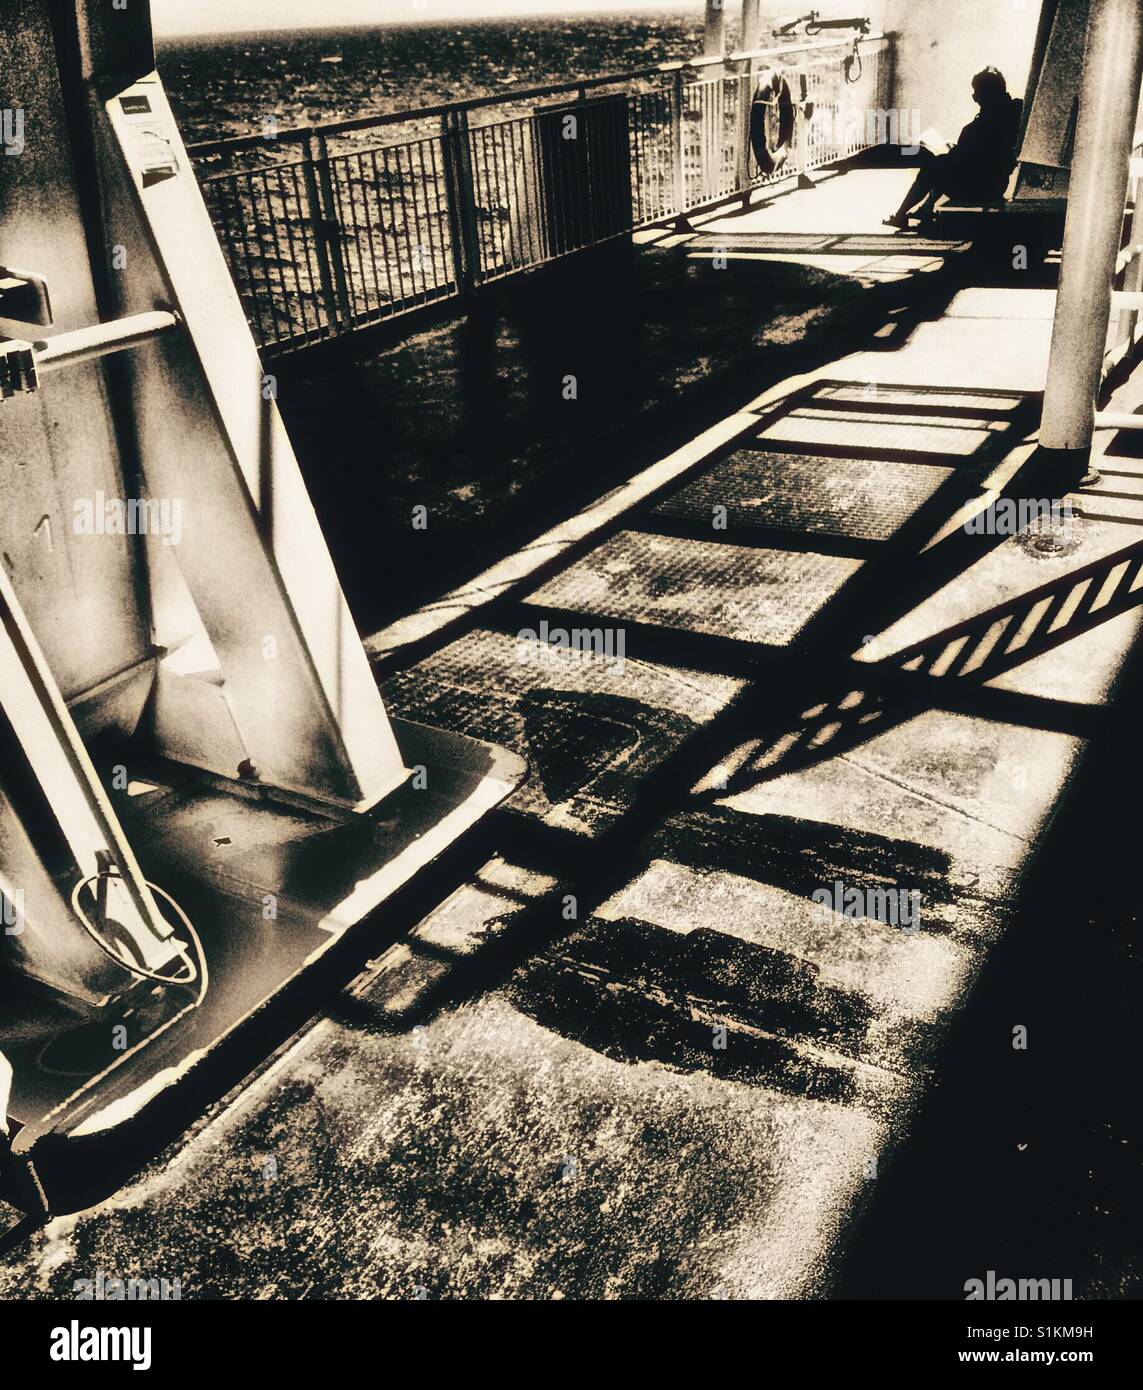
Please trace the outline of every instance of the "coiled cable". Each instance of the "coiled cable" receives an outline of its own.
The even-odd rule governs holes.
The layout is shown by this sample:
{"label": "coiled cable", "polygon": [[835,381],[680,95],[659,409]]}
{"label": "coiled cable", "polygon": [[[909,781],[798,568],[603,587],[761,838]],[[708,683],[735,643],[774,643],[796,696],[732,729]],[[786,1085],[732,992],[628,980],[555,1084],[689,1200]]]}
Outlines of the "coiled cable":
{"label": "coiled cable", "polygon": [[71,906],[86,934],[104,955],[139,978],[170,986],[199,986],[195,1007],[203,1003],[209,984],[209,975],[206,956],[200,937],[185,911],[169,893],[158,885],[145,880],[148,888],[164,900],[175,914],[189,938],[194,954],[176,937],[174,941],[179,957],[186,968],[185,974],[173,976],[150,970],[127,959],[106,942],[80,902],[82,891],[90,885],[95,892],[100,881],[119,877],[118,871],[105,869],[79,880],[71,892]]}

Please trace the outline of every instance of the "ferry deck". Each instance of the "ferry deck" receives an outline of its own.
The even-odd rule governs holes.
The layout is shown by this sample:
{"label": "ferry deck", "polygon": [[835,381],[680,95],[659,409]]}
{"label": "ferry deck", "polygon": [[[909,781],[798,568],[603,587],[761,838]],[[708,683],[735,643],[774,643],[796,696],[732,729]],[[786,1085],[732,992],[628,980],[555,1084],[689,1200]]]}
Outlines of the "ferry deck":
{"label": "ferry deck", "polygon": [[[448,592],[364,635],[364,652],[399,741],[465,738],[499,769],[476,822],[362,923],[336,969],[261,1031],[262,1055],[196,1083],[195,1104],[153,1120],[151,1154],[134,1139],[114,1189],[68,1210],[14,1211],[0,1278],[4,1297],[62,1297],[83,1270],[177,1269],[187,1296],[269,1298],[690,1298],[957,1297],[974,1271],[1066,1267],[1081,1298],[1121,1297],[1138,1288],[1139,1110],[1112,1073],[1138,1049],[1140,887],[1134,881],[1130,794],[1143,754],[1136,718],[1143,591],[1143,376],[1112,312],[1101,358],[1114,351],[1083,443],[1044,441],[1044,405],[1076,302],[1056,290],[1061,264],[1104,265],[1080,226],[1027,273],[1011,267],[1012,218],[951,214],[932,236],[882,227],[915,171],[857,157],[762,198],[636,232],[638,255],[728,275],[763,264],[855,282],[862,320],[812,367],[753,388],[689,439]],[[254,804],[217,797],[192,825],[213,873],[241,881],[270,850]],[[916,930],[820,902],[814,890],[904,885],[920,894]],[[1138,95],[1143,39],[1133,5],[1092,0],[1088,57],[1109,32],[1140,61],[1100,75]],[[1022,528],[972,525],[1029,499],[1051,499],[1055,520]],[[138,844],[163,846],[185,832],[159,809]],[[620,633],[622,643],[585,654],[559,634]],[[449,802],[397,837],[433,836],[455,811]],[[88,1134],[115,1127],[115,1102],[87,1114]],[[416,798],[406,790],[371,814],[398,820]],[[765,304],[740,307],[766,333]],[[194,876],[182,840],[179,883]]]}

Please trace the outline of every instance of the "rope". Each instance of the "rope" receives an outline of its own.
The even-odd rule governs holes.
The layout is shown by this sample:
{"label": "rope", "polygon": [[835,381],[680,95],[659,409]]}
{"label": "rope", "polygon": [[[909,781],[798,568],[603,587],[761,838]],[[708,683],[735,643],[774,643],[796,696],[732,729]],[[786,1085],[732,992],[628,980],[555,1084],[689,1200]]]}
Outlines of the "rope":
{"label": "rope", "polygon": [[198,961],[194,960],[181,940],[173,939],[186,970],[185,974],[173,976],[149,970],[130,961],[104,941],[80,903],[80,896],[85,887],[97,885],[101,880],[119,877],[117,871],[104,870],[78,880],[71,894],[71,906],[85,932],[102,953],[138,977],[165,985],[188,986],[198,983],[199,989],[195,1007],[201,1005],[208,989],[209,977],[206,955],[200,939],[187,914],[169,893],[156,884],[144,880],[148,887],[168,903],[187,933]]}

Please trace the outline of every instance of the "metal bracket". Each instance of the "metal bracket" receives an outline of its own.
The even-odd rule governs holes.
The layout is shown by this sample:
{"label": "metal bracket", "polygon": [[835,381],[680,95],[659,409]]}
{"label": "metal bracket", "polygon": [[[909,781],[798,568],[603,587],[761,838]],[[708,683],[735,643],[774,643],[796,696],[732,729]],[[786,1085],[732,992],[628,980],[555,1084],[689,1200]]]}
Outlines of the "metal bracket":
{"label": "metal bracket", "polygon": [[0,317],[39,326],[50,326],[53,320],[47,284],[44,278],[36,273],[0,266]]}
{"label": "metal bracket", "polygon": [[17,339],[0,342],[0,400],[21,392],[33,392],[38,389],[40,375],[65,367],[91,361],[150,341],[178,324],[178,316],[164,310],[124,317],[108,323],[98,324],[57,335],[34,343]]}
{"label": "metal bracket", "polygon": [[12,339],[0,342],[0,400],[19,394],[33,393],[38,389],[38,379],[32,343],[23,340]]}

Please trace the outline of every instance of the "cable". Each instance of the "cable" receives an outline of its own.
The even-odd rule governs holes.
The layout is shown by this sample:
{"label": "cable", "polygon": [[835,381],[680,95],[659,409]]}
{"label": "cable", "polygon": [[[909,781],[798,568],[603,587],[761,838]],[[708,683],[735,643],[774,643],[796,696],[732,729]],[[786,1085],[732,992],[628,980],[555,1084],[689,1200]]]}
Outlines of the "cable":
{"label": "cable", "polygon": [[77,881],[71,895],[71,906],[85,932],[101,952],[137,977],[165,985],[190,986],[198,982],[199,986],[195,1007],[202,1005],[210,982],[206,956],[201,940],[185,911],[165,889],[144,879],[146,886],[166,901],[185,929],[197,956],[197,962],[191,956],[183,942],[174,937],[179,956],[186,967],[186,974],[178,976],[165,975],[130,962],[105,942],[80,904],[80,895],[85,887],[98,884],[100,880],[120,877],[116,871],[104,870]]}

